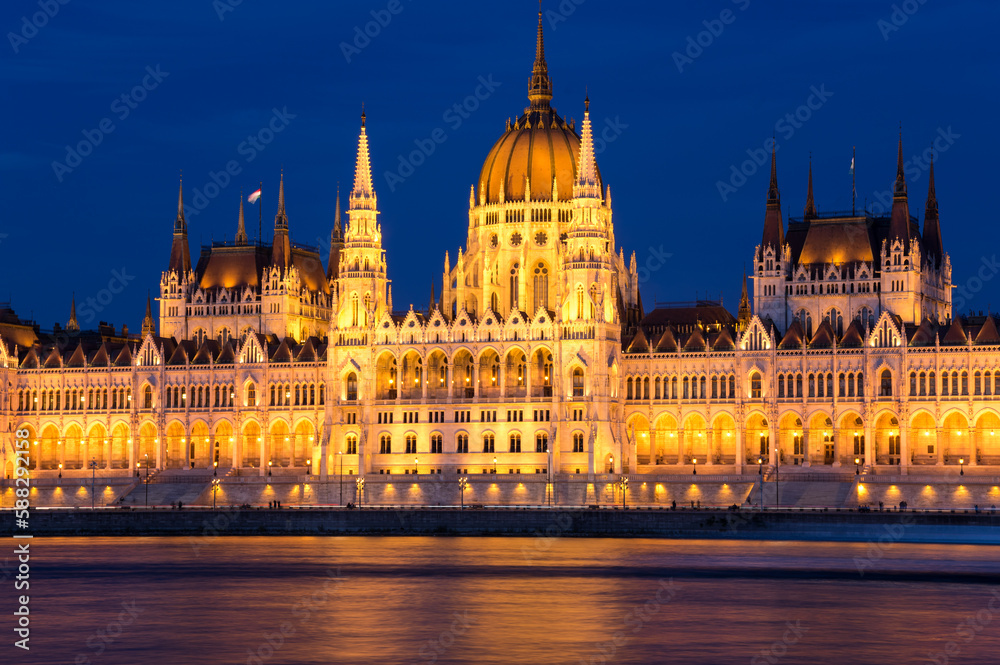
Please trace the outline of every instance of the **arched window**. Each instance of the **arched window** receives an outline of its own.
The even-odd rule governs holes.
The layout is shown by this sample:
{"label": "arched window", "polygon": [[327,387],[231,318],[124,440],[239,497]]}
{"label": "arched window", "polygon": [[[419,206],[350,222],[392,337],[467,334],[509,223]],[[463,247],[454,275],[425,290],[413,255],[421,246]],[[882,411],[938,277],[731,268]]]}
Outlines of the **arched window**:
{"label": "arched window", "polygon": [[880,376],[880,396],[885,397],[892,397],[892,377],[891,373],[888,369],[884,369]]}
{"label": "arched window", "polygon": [[762,382],[760,372],[754,371],[751,375],[750,379],[751,387],[751,399],[760,399],[762,396]]}
{"label": "arched window", "polygon": [[536,434],[536,448],[535,452],[540,453],[548,453],[547,438],[547,433],[540,432]]}
{"label": "arched window", "polygon": [[417,438],[415,434],[409,434],[405,436],[405,454],[415,454],[417,451]]}
{"label": "arched window", "polygon": [[149,385],[145,386],[143,396],[144,394],[143,400],[144,408],[149,409],[153,407],[153,396],[152,389]]}
{"label": "arched window", "polygon": [[346,381],[346,399],[350,401],[357,400],[357,375],[353,372],[348,374]]}
{"label": "arched window", "polygon": [[581,432],[573,432],[573,453],[580,453],[584,452],[584,434]]}
{"label": "arched window", "polygon": [[509,287],[510,299],[510,310],[515,310],[519,309],[519,277],[520,267],[519,263],[514,263],[510,271]]}
{"label": "arched window", "polygon": [[256,390],[255,385],[251,383],[247,387],[247,406],[256,406]]}
{"label": "arched window", "polygon": [[584,374],[582,368],[575,368],[572,375],[573,397],[582,397],[584,394]]}
{"label": "arched window", "polygon": [[346,438],[346,454],[350,454],[352,455],[357,454],[357,446],[358,440],[357,436],[353,434],[349,434]]}
{"label": "arched window", "polygon": [[735,399],[736,395],[735,380],[735,375],[729,377],[729,390],[728,399]]}
{"label": "arched window", "polygon": [[495,453],[495,436],[491,433],[486,433],[483,437],[483,453]]}
{"label": "arched window", "polygon": [[582,285],[578,285],[576,291],[576,319],[582,319],[584,315],[584,290]]}
{"label": "arched window", "polygon": [[463,433],[458,435],[456,441],[456,453],[469,453],[469,438],[468,434]]}
{"label": "arched window", "polygon": [[439,454],[443,452],[443,436],[440,434],[433,434],[430,438],[431,450],[429,451],[433,454]]}
{"label": "arched window", "polygon": [[633,378],[628,378],[626,382],[626,400],[633,400]]}
{"label": "arched window", "polygon": [[509,452],[514,453],[521,453],[521,435],[518,433],[511,433],[509,437]]}
{"label": "arched window", "polygon": [[391,435],[385,434],[380,436],[380,454],[391,454]]}
{"label": "arched window", "polygon": [[533,283],[533,306],[531,314],[534,314],[540,308],[548,308],[548,270],[544,263],[539,262],[534,270]]}

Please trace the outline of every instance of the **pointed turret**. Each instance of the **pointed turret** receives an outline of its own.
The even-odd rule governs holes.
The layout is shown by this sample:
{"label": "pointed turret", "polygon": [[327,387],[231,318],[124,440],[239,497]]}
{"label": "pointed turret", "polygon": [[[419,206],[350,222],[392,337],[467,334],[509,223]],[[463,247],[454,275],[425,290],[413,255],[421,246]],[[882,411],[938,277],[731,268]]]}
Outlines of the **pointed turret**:
{"label": "pointed turret", "polygon": [[549,107],[552,96],[552,84],[548,75],[547,64],[545,60],[542,18],[542,12],[539,10],[538,17],[537,37],[536,44],[536,56],[529,85],[529,95],[531,109],[543,109]]}
{"label": "pointed turret", "polygon": [[932,153],[929,171],[929,178],[928,195],[926,205],[923,232],[923,243],[925,252],[936,268],[940,268],[942,263],[944,253],[938,213],[938,205],[936,197],[933,155]]}
{"label": "pointed turret", "polygon": [[573,194],[574,198],[580,198],[601,199],[601,189],[598,177],[591,122],[589,114],[589,96],[585,100],[585,111],[581,134],[580,152],[578,162],[578,174],[574,185]]}
{"label": "pointed turret", "polygon": [[910,220],[908,206],[907,189],[905,179],[901,132],[898,145],[897,174],[894,189],[893,203],[891,212],[889,241],[902,240],[904,254],[909,252]]}
{"label": "pointed turret", "polygon": [[244,246],[248,244],[248,237],[246,232],[244,218],[243,196],[241,189],[240,197],[240,201],[238,221],[238,229],[235,238],[235,244],[238,246]]}
{"label": "pointed turret", "polygon": [[763,252],[766,247],[773,247],[776,256],[780,256],[784,240],[783,224],[780,206],[780,193],[777,182],[775,149],[772,145],[770,182],[766,207],[765,220],[759,259],[763,260]]}
{"label": "pointed turret", "polygon": [[144,338],[147,335],[155,335],[155,323],[152,315],[151,304],[151,300],[149,294],[147,294],[146,312],[142,324],[141,332]]}
{"label": "pointed turret", "polygon": [[330,249],[328,260],[327,278],[336,278],[339,273],[340,256],[344,243],[344,237],[341,218],[341,209],[339,183],[338,183],[336,199],[336,206],[334,222],[334,226],[331,232]]}
{"label": "pointed turret", "polygon": [[356,166],[354,186],[350,196],[350,209],[366,209],[371,210],[375,209],[375,193],[373,188],[368,140],[366,132],[366,115],[363,110],[361,117],[361,125],[356,160]]}
{"label": "pointed turret", "polygon": [[744,267],[741,299],[738,311],[738,332],[744,331],[749,324],[751,317],[751,310],[748,295],[746,272]]}
{"label": "pointed turret", "polygon": [[172,247],[168,270],[177,272],[184,277],[191,269],[191,262],[187,236],[187,226],[184,214],[183,193],[183,183],[180,179],[177,216],[174,223]]}
{"label": "pointed turret", "polygon": [[814,201],[813,190],[812,161],[810,156],[808,176],[807,195],[807,199],[804,211],[804,217],[816,217],[817,213]]}
{"label": "pointed turret", "polygon": [[71,303],[71,310],[69,319],[65,326],[66,332],[76,332],[80,330],[79,323],[78,325],[75,303],[75,295],[74,293]]}
{"label": "pointed turret", "polygon": [[430,298],[428,310],[428,317],[432,314],[437,305],[435,289],[435,284],[434,286],[433,280],[431,284]]}
{"label": "pointed turret", "polygon": [[284,270],[291,266],[291,250],[288,229],[288,220],[285,208],[283,185],[283,170],[279,184],[278,205],[274,227],[274,238],[272,252],[272,264]]}

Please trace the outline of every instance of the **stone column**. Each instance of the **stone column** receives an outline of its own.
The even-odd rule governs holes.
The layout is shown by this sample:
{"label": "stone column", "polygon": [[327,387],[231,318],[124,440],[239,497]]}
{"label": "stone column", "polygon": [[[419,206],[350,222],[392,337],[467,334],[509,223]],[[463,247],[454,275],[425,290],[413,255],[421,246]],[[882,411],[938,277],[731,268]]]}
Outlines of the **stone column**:
{"label": "stone column", "polygon": [[677,432],[678,448],[678,456],[677,465],[685,465],[687,454],[685,436],[685,429],[679,428]]}
{"label": "stone column", "polygon": [[714,465],[714,458],[713,460],[715,446],[714,437],[715,433],[714,429],[709,429],[706,434],[707,440],[707,456],[706,465]]}
{"label": "stone column", "polygon": [[970,427],[967,432],[969,443],[970,441],[969,448],[970,450],[967,462],[970,466],[977,466],[977,456],[975,432],[975,428]]}
{"label": "stone column", "polygon": [[802,444],[804,453],[803,467],[811,467],[811,451],[810,430],[804,427],[801,431]]}
{"label": "stone column", "polygon": [[103,439],[104,463],[104,468],[109,470],[112,468],[111,463],[111,447],[110,438]]}
{"label": "stone column", "polygon": [[944,462],[944,447],[942,439],[942,428],[938,427],[935,431],[936,435],[935,449],[937,458],[936,465],[939,466],[943,466]]}
{"label": "stone column", "polygon": [[869,465],[874,469],[877,459],[876,443],[873,439],[873,435],[871,423],[866,420],[863,427],[864,444],[862,451],[865,464]]}
{"label": "stone column", "polygon": [[832,440],[834,448],[834,459],[833,468],[840,468],[842,464],[841,460],[843,453],[841,449],[840,436],[840,430],[834,425],[831,430]]}
{"label": "stone column", "polygon": [[737,473],[743,473],[746,454],[744,443],[744,429],[742,423],[737,423],[735,431],[735,461]]}
{"label": "stone column", "polygon": [[[909,431],[909,427],[903,427],[901,422],[898,432],[900,437],[900,471],[901,475],[907,475],[910,465],[910,454]],[[872,449],[877,451],[877,446],[873,445]]]}
{"label": "stone column", "polygon": [[262,431],[259,444],[260,454],[260,463],[259,476],[266,476],[267,472],[269,458],[268,451],[268,443],[269,435]]}
{"label": "stone column", "polygon": [[446,372],[447,394],[448,401],[451,402],[453,398],[453,382],[454,378],[453,363],[446,361]]}

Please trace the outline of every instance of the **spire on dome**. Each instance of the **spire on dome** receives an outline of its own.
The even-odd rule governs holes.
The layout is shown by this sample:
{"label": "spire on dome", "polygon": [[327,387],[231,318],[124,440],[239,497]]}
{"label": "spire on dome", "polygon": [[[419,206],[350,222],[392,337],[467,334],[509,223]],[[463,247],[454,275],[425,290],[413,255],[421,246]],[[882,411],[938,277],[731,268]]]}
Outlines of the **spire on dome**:
{"label": "spire on dome", "polygon": [[807,192],[807,199],[804,211],[804,217],[815,217],[817,214],[814,201],[813,190],[812,163],[810,155]]}
{"label": "spire on dome", "polygon": [[548,108],[552,97],[552,85],[548,75],[547,64],[545,58],[541,7],[539,7],[536,46],[536,56],[530,81],[528,97],[532,108]]}
{"label": "spire on dome", "polygon": [[591,122],[589,114],[589,96],[585,101],[585,112],[582,127],[579,159],[578,160],[578,173],[573,192],[574,198],[600,198],[602,193],[599,185]]}
{"label": "spire on dome", "polygon": [[155,335],[155,323],[152,316],[150,295],[147,292],[146,312],[142,323],[142,327],[141,331],[143,336],[150,335],[150,334]]}
{"label": "spire on dome", "polygon": [[77,319],[75,303],[75,292],[71,302],[71,309],[69,321],[67,323],[65,329],[69,332],[76,332],[80,330],[80,328]]}
{"label": "spire on dome", "polygon": [[763,250],[769,246],[773,248],[776,256],[780,256],[784,242],[783,223],[780,206],[780,193],[777,182],[775,148],[772,144],[771,167],[771,172],[766,209],[763,235],[758,259],[763,261]]}
{"label": "spire on dome", "polygon": [[889,237],[890,241],[899,240],[903,242],[903,252],[907,254],[909,250],[910,226],[910,219],[908,207],[908,201],[904,170],[902,140],[900,131],[898,146],[897,173],[894,189],[893,202],[890,219],[890,230]]}
{"label": "spire on dome", "polygon": [[933,155],[932,151],[929,172],[929,178],[928,195],[925,210],[923,233],[923,243],[925,252],[928,256],[928,261],[932,259],[936,268],[940,268],[944,253],[938,213],[938,205],[936,197]]}
{"label": "spire on dome", "polygon": [[240,203],[238,221],[238,230],[235,239],[235,244],[239,246],[245,246],[248,242],[248,238],[245,227],[242,189],[241,188],[240,197]]}
{"label": "spire on dome", "polygon": [[184,215],[183,194],[183,182],[181,176],[179,188],[177,216],[174,225],[172,246],[168,270],[177,272],[183,276],[191,271],[191,262],[187,236],[187,227]]}
{"label": "spire on dome", "polygon": [[279,226],[287,230],[288,226],[288,221],[285,207],[283,185],[283,169],[282,169],[279,183],[278,204],[275,220],[275,228],[278,230]]}
{"label": "spire on dome", "polygon": [[340,193],[339,182],[337,187],[335,216],[333,234],[336,239],[343,239],[343,232],[341,218],[341,210]]}

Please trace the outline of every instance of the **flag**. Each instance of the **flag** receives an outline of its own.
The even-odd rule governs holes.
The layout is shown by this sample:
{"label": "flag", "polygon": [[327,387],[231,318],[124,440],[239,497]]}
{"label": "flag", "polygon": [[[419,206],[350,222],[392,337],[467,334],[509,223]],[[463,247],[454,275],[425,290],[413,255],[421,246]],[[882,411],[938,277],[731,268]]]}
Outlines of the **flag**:
{"label": "flag", "polygon": [[261,195],[261,189],[259,189],[254,192],[248,197],[248,202],[252,204],[257,202]]}
{"label": "flag", "polygon": [[854,174],[855,166],[855,159],[852,155],[852,159],[849,172],[852,176]]}

